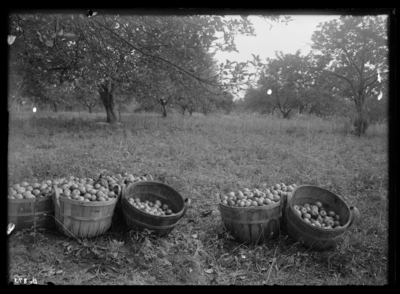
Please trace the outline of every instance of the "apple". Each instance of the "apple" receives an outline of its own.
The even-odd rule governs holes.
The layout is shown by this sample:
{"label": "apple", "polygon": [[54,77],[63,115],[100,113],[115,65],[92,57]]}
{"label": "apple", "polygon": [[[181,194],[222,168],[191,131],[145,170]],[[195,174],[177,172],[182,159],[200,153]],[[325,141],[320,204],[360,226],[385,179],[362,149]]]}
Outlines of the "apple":
{"label": "apple", "polygon": [[23,182],[19,185],[22,187],[26,187],[30,185],[26,182]]}
{"label": "apple", "polygon": [[17,199],[23,199],[24,198],[22,194],[18,193],[15,195],[14,194],[14,198]]}
{"label": "apple", "polygon": [[264,204],[268,205],[272,204],[272,203],[271,199],[267,198],[264,199]]}
{"label": "apple", "polygon": [[278,201],[280,201],[280,196],[276,195],[274,195],[273,198],[273,200],[277,202]]}
{"label": "apple", "polygon": [[333,217],[335,216],[335,212],[331,210],[330,211],[329,210],[327,214],[330,216]]}
{"label": "apple", "polygon": [[16,190],[17,193],[20,194],[24,193],[26,190],[24,187],[18,187]]}
{"label": "apple", "polygon": [[48,185],[44,183],[42,183],[39,188],[39,190],[43,191],[44,190],[48,187]]}
{"label": "apple", "polygon": [[33,189],[31,193],[36,196],[40,195],[40,190],[36,189],[34,189],[34,191]]}
{"label": "apple", "polygon": [[311,216],[315,219],[317,219],[317,218],[319,215],[318,211],[314,210],[312,210],[309,212]]}

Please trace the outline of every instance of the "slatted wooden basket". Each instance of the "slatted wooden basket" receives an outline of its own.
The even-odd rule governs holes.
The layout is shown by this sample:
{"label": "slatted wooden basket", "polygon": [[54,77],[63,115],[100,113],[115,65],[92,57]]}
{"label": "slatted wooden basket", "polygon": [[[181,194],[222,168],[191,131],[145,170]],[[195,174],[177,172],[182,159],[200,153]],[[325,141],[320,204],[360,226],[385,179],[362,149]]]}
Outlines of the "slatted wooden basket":
{"label": "slatted wooden basket", "polygon": [[8,199],[8,223],[14,222],[15,226],[14,230],[18,231],[24,229],[29,228],[36,224],[36,228],[47,228],[51,227],[54,223],[54,213],[52,197],[50,196],[46,196],[30,199]]}
{"label": "slatted wooden basket", "polygon": [[106,232],[110,228],[115,207],[118,201],[118,197],[115,199],[111,199],[107,201],[99,202],[87,202],[74,200],[59,196],[58,189],[54,189],[55,191],[53,198],[55,214],[55,225],[58,231],[69,237],[84,238],[89,238],[98,236]]}
{"label": "slatted wooden basket", "polygon": [[280,217],[281,219],[280,202],[269,205],[257,207],[232,207],[225,205],[220,202],[219,196],[217,196],[218,209],[221,213],[221,217],[224,228],[235,238],[235,240],[241,243],[250,243],[259,244],[274,239],[279,236],[280,228]]}
{"label": "slatted wooden basket", "polygon": [[[190,205],[190,199],[184,199],[182,195],[170,186],[156,181],[142,181],[131,184],[123,191],[121,203],[122,206],[123,216],[127,225],[131,230],[140,231],[147,229],[160,237],[168,235],[178,223],[186,213],[187,210]],[[173,215],[163,216],[151,215],[132,206],[128,200],[130,198],[138,198],[142,201],[147,200],[153,202],[160,200],[163,204],[167,204],[175,214]]]}
{"label": "slatted wooden basket", "polygon": [[[316,186],[307,185],[297,186],[291,195],[285,196],[281,200],[283,216],[283,223],[285,224],[288,235],[294,240],[301,243],[306,247],[316,249],[326,249],[335,245],[342,237],[346,229],[350,227],[356,220],[359,216],[359,212],[357,208],[353,206],[349,206],[337,195],[330,191]],[[301,217],[294,213],[293,205],[302,205],[306,203],[312,204],[318,201],[322,202],[327,210],[332,210],[340,215],[343,225],[338,229],[326,229],[316,227],[304,222]]]}

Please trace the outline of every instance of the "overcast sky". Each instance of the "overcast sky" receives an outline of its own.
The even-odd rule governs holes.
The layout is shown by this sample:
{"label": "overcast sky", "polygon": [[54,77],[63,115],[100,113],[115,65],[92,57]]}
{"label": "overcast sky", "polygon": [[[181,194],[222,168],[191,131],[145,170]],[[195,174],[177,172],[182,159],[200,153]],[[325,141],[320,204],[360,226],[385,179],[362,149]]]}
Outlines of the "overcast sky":
{"label": "overcast sky", "polygon": [[[256,16],[250,16],[248,17],[254,25],[255,31],[257,36],[235,36],[235,42],[240,53],[234,52],[229,53],[225,52],[217,52],[216,57],[218,61],[224,61],[228,59],[232,61],[244,61],[253,59],[251,54],[259,55],[264,62],[266,57],[274,58],[274,51],[283,51],[284,54],[290,53],[294,53],[300,48],[302,55],[306,55],[310,49],[311,37],[316,28],[319,23],[328,21],[339,18],[340,15],[295,15],[290,17],[294,20],[285,25],[284,23],[278,23],[270,21],[268,23],[264,20]],[[225,18],[232,17],[240,19],[240,16],[225,16]]]}
{"label": "overcast sky", "polygon": [[[268,22],[256,16],[250,16],[248,17],[254,25],[256,36],[235,36],[235,43],[239,52],[224,52],[220,51],[216,53],[215,58],[220,62],[225,62],[227,58],[231,61],[244,62],[248,60],[253,60],[252,54],[259,55],[263,62],[268,57],[275,58],[275,51],[281,51],[285,54],[289,53],[294,54],[299,48],[301,51],[301,55],[306,55],[311,49],[311,36],[316,29],[319,23],[328,21],[339,18],[341,15],[294,15],[290,17],[294,20],[285,25],[284,23]],[[225,18],[232,17],[240,19],[240,16],[225,16]]]}

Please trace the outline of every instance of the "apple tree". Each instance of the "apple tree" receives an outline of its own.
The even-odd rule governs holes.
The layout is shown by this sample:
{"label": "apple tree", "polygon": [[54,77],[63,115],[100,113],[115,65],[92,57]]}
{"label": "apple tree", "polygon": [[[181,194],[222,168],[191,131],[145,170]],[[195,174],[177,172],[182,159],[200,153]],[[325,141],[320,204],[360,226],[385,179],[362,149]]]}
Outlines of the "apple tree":
{"label": "apple tree", "polygon": [[316,60],[314,68],[323,74],[332,76],[336,78],[336,88],[340,89],[343,96],[350,99],[354,102],[357,116],[354,122],[356,134],[359,136],[364,134],[368,125],[366,114],[366,101],[374,99],[383,91],[387,84],[388,62],[387,25],[385,17],[379,16],[343,16],[338,20],[334,20],[321,24],[318,29],[312,36],[312,52]]}
{"label": "apple tree", "polygon": [[[9,18],[9,35],[16,37],[15,45],[10,47],[19,54],[21,62],[29,61],[28,66],[34,68],[38,75],[32,75],[33,80],[43,75],[50,85],[57,79],[59,86],[65,81],[71,82],[79,77],[86,79],[89,84],[95,84],[101,101],[107,113],[107,122],[112,123],[116,121],[115,106],[115,94],[117,88],[141,92],[142,96],[150,97],[159,76],[184,75],[194,79],[203,86],[214,88],[238,88],[249,80],[252,75],[245,72],[250,63],[237,63],[228,61],[220,65],[216,76],[202,75],[205,53],[214,49],[231,51],[236,49],[234,42],[235,35],[240,34],[254,35],[254,28],[245,15],[239,20],[226,20],[219,16],[129,16],[100,14],[89,17],[83,15],[53,14],[11,14]],[[162,106],[169,97],[158,97]],[[258,66],[262,65],[256,57],[251,64]],[[280,20],[280,16],[267,16],[274,21]],[[175,85],[171,85],[170,92],[174,93]],[[286,16],[283,21],[290,21]],[[148,77],[155,74],[155,78]],[[147,86],[152,82],[152,87]]]}
{"label": "apple tree", "polygon": [[[262,73],[258,82],[261,86],[263,96],[272,100],[281,113],[284,118],[290,118],[290,112],[294,109],[302,105],[302,94],[309,89],[306,88],[305,74],[307,71],[307,67],[308,61],[307,57],[300,56],[300,52],[299,50],[294,54],[284,54],[281,52],[276,52],[275,58],[267,58],[267,62],[265,70]],[[264,96],[266,92],[267,96]]]}

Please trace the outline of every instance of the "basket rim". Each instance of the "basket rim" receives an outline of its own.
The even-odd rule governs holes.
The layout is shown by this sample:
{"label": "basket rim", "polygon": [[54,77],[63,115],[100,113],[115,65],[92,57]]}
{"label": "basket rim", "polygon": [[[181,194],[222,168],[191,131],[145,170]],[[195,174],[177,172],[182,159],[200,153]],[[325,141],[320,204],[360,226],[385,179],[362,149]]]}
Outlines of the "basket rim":
{"label": "basket rim", "polygon": [[84,201],[80,201],[72,199],[62,196],[61,196],[57,199],[60,199],[61,202],[69,203],[78,205],[87,206],[104,206],[113,205],[117,203],[118,199],[119,198],[115,198],[108,201],[88,201],[90,202]]}
{"label": "basket rim", "polygon": [[[294,198],[296,190],[299,188],[305,187],[310,188],[314,188],[328,192],[328,194],[335,197],[339,199],[342,204],[344,204],[348,211],[349,215],[351,215],[350,207],[347,204],[340,196],[329,190],[318,186],[310,185],[299,185],[292,191],[291,200],[292,202]],[[310,224],[306,223],[310,228],[322,231],[338,231],[347,229],[348,225],[349,224],[351,220],[351,216],[350,216],[348,221],[342,226],[338,229],[330,228],[332,229],[325,229],[314,226]],[[293,205],[290,205],[290,208],[294,215],[300,219],[301,221],[301,217],[297,215],[294,211]]]}
{"label": "basket rim", "polygon": [[172,187],[164,183],[156,181],[139,181],[141,182],[136,182],[131,184],[127,187],[125,188],[125,192],[123,196],[123,198],[127,199],[126,195],[127,195],[129,190],[133,189],[135,186],[146,185],[155,185],[155,184],[163,186],[175,193],[179,195],[182,199],[184,202],[185,198],[181,194]]}
{"label": "basket rim", "polygon": [[247,210],[255,209],[268,210],[266,209],[274,208],[280,206],[280,199],[278,202],[274,202],[273,204],[258,206],[240,207],[238,207],[226,205],[220,202],[219,205],[222,205],[220,206],[225,207],[231,209],[249,209]]}

